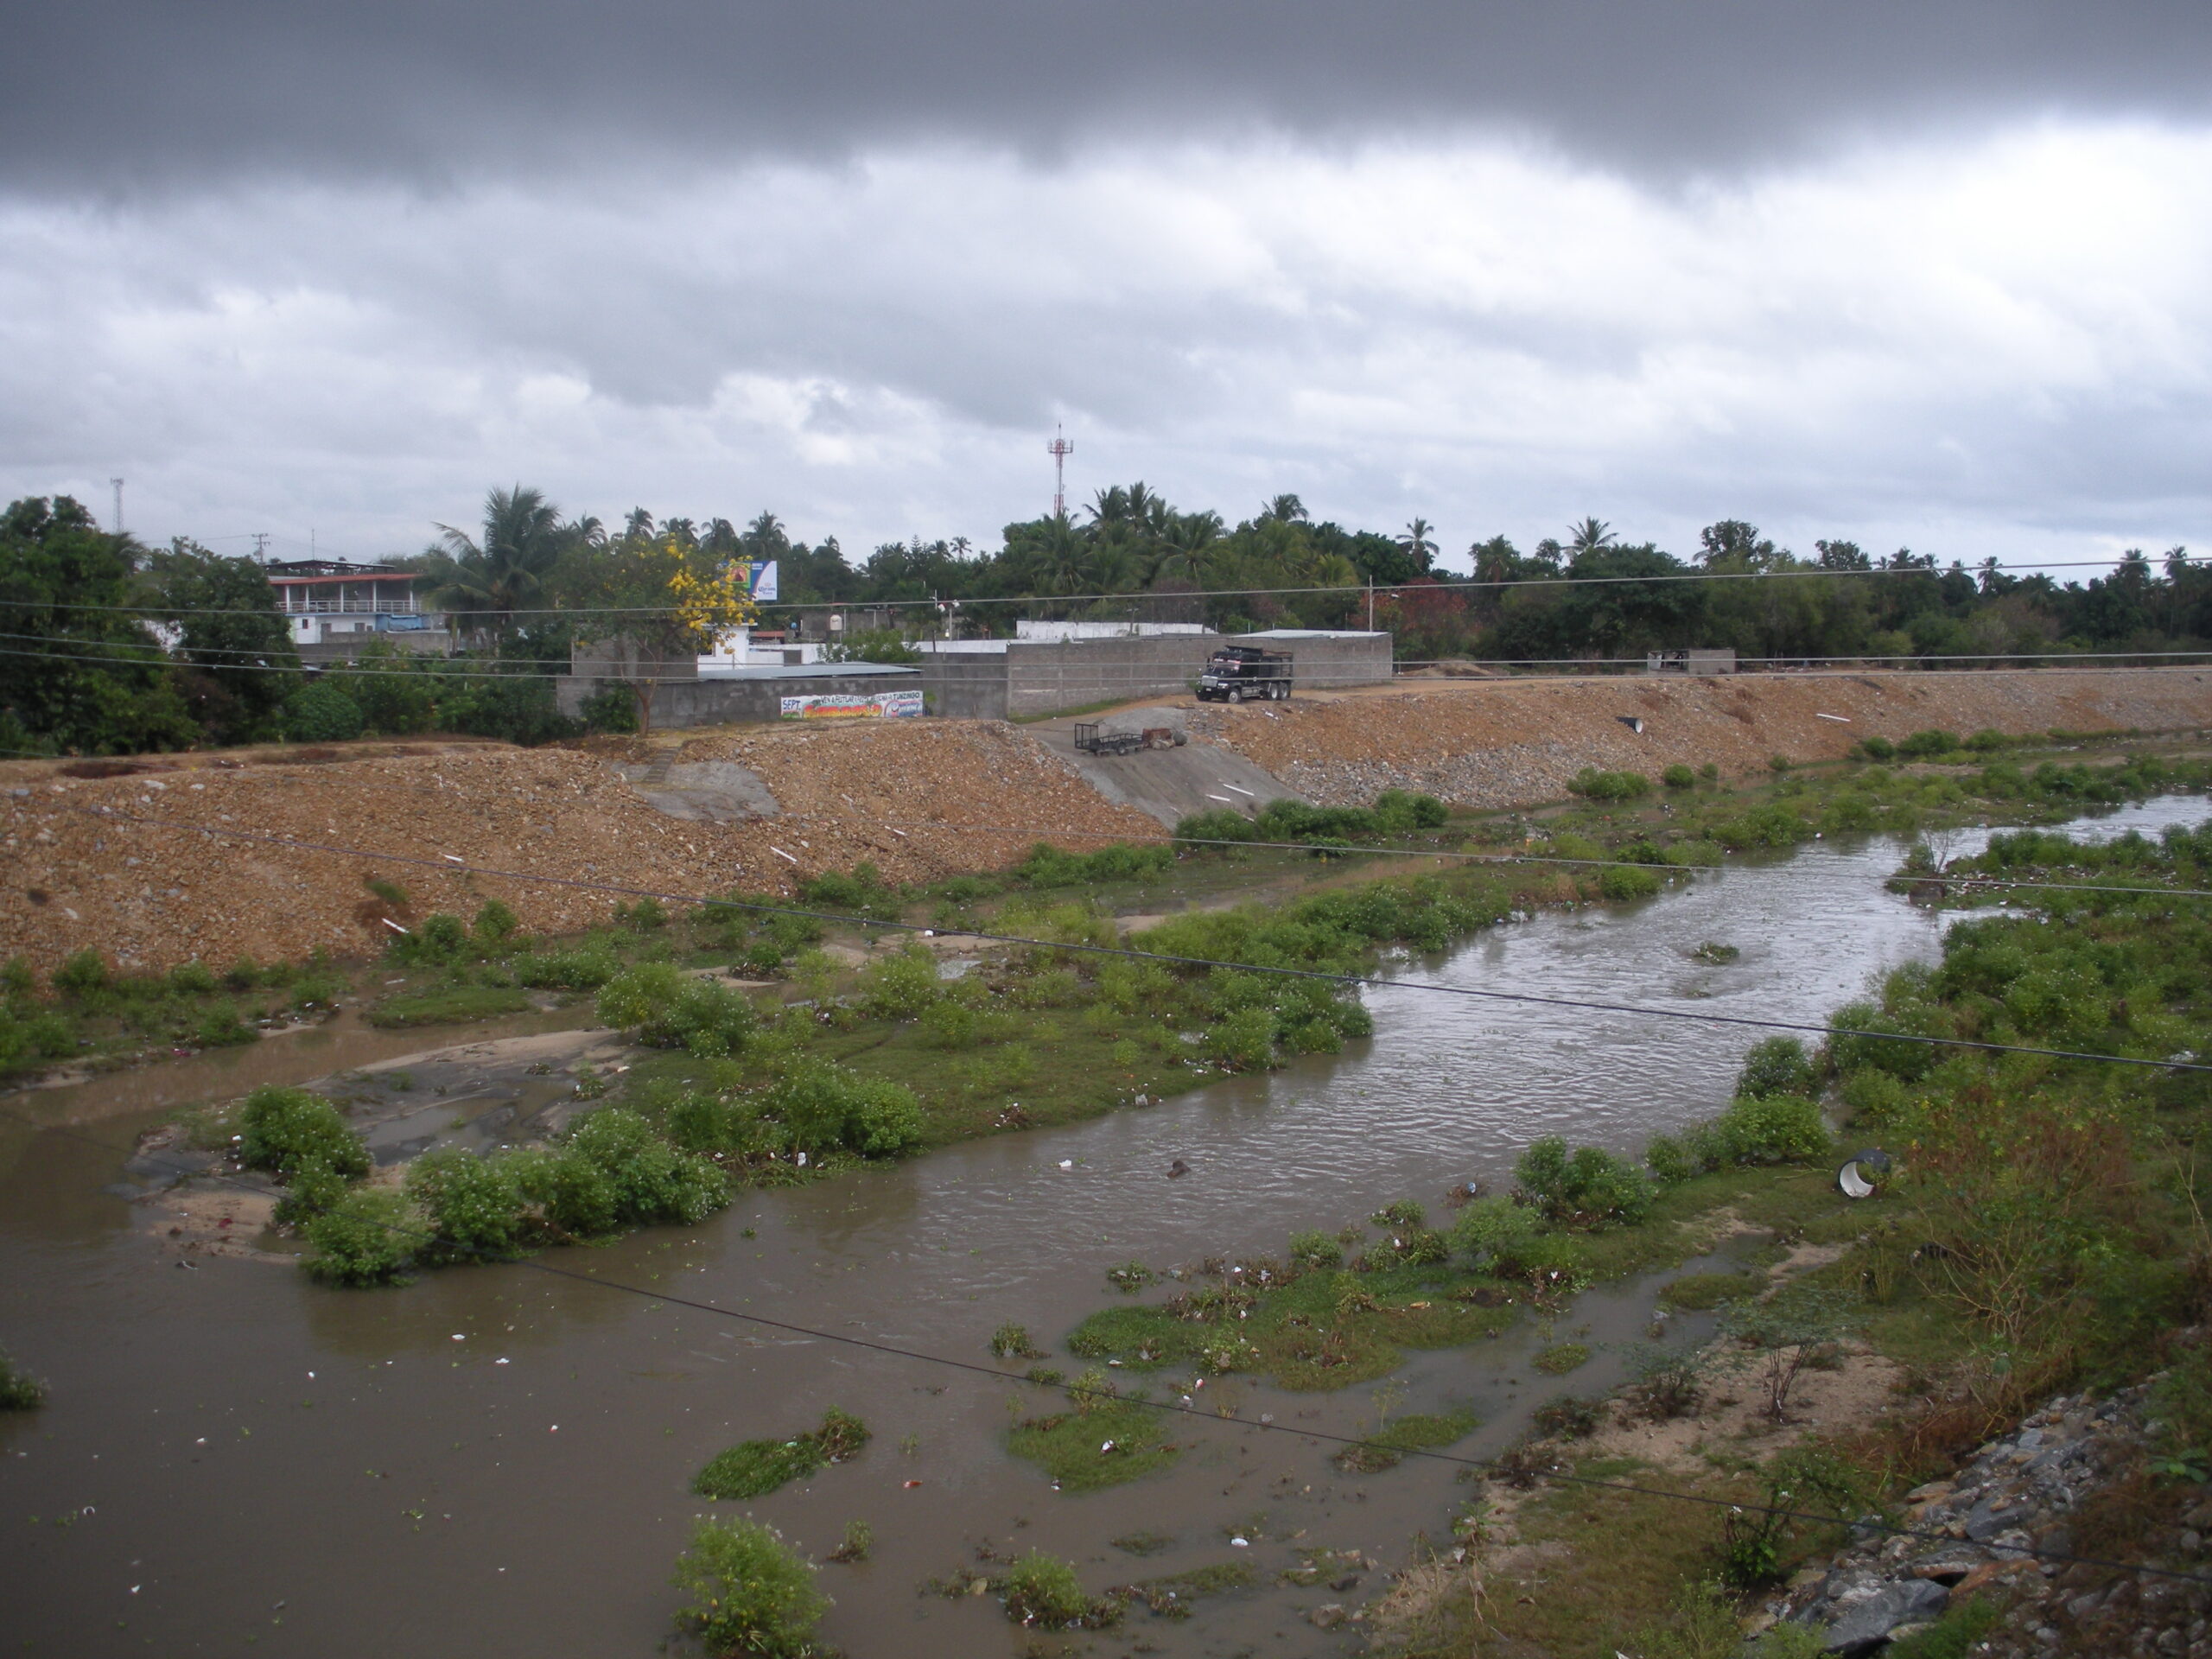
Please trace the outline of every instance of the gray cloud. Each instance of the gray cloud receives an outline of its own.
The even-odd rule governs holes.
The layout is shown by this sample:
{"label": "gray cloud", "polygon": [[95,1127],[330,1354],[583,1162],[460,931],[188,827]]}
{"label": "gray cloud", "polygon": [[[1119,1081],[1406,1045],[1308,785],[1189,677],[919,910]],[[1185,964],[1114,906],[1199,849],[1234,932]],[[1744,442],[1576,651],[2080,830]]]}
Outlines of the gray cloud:
{"label": "gray cloud", "polygon": [[1245,512],[1275,490],[1297,490],[1319,512],[1378,527],[1426,515],[1455,547],[1503,528],[1527,542],[1586,512],[1681,549],[1710,518],[1743,515],[1801,547],[1825,534],[1968,557],[2090,556],[2128,542],[2212,541],[2202,459],[2212,430],[2212,133],[2046,122],[1975,142],[1878,147],[1721,187],[1655,190],[1564,159],[1484,141],[1096,144],[1046,167],[972,145],[906,146],[842,161],[594,168],[425,191],[399,181],[247,182],[106,207],[21,199],[0,205],[0,496],[65,489],[99,500],[111,472],[130,476],[134,528],[217,538],[259,530],[364,555],[419,547],[434,519],[465,522],[487,482],[537,482],[574,512],[781,512],[799,533],[861,546],[914,532],[995,541],[1001,524],[1042,510],[1051,483],[1041,442],[1059,417],[1077,439],[1076,491],[1141,475],[1181,503]]}
{"label": "gray cloud", "polygon": [[1410,0],[1350,6],[1340,0],[962,0],[923,6],[865,0],[567,0],[529,5],[436,0],[78,0],[15,12],[0,72],[0,178],[39,192],[127,192],[245,175],[442,180],[633,159],[844,155],[912,140],[969,140],[1050,154],[1094,141],[1280,130],[1324,139],[1476,128],[1515,132],[1627,171],[1673,175],[1789,160],[1814,147],[2043,115],[2200,118],[2212,109],[2212,12],[2198,0],[2149,0],[2097,8],[2070,0]]}

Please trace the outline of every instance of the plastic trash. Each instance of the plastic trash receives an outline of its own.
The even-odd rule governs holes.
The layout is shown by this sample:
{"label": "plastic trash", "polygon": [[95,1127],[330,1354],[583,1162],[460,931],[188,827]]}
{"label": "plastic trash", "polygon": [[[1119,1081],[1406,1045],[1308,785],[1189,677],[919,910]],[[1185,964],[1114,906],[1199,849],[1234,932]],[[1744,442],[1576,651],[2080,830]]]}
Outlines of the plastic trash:
{"label": "plastic trash", "polygon": [[1073,1160],[1070,1159],[1064,1159],[1058,1162],[1058,1167],[1063,1170],[1071,1170],[1073,1166]]}
{"label": "plastic trash", "polygon": [[1879,1179],[1890,1173],[1893,1161],[1886,1152],[1878,1147],[1862,1150],[1846,1161],[1837,1172],[1836,1185],[1846,1197],[1856,1200],[1872,1196],[1877,1191]]}

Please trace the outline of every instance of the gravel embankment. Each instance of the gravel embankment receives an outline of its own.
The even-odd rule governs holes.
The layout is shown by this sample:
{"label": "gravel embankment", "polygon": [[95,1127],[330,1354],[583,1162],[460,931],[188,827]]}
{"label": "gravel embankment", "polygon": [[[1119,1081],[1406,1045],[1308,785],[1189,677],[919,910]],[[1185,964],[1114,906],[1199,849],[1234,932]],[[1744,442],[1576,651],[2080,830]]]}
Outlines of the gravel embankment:
{"label": "gravel embankment", "polygon": [[[1000,868],[1062,831],[1071,850],[1096,848],[1096,831],[1153,840],[1162,832],[1149,817],[1103,802],[1063,760],[1022,731],[1001,722],[913,721],[824,729],[726,728],[682,745],[677,761],[732,760],[753,771],[774,795],[781,815],[739,823],[684,821],[656,810],[599,754],[561,748],[520,750],[489,745],[307,765],[211,766],[208,756],[148,758],[147,771],[123,778],[73,778],[54,762],[0,765],[0,832],[7,875],[0,887],[0,959],[21,954],[43,971],[87,945],[130,968],[163,968],[195,957],[219,968],[245,954],[262,961],[301,960],[318,947],[345,957],[378,948],[389,935],[366,880],[386,878],[411,896],[410,913],[470,910],[495,895],[514,907],[529,930],[560,933],[601,923],[626,896],[446,869],[453,861],[523,874],[690,894],[790,891],[798,878],[871,861],[894,882]],[[1025,826],[1020,835],[978,833],[973,824]]]}
{"label": "gravel embankment", "polygon": [[[2034,1548],[2066,1555],[2097,1553],[2097,1537],[2082,1538],[2078,1521],[2120,1484],[2139,1477],[2147,1457],[2144,1387],[2097,1402],[2086,1396],[2055,1399],[2009,1436],[1985,1446],[1956,1475],[1910,1493],[1904,1519],[1916,1535],[1873,1535],[1821,1568],[1808,1569],[1768,1612],[1821,1629],[1826,1650],[1850,1656],[1872,1652],[1941,1616],[1952,1603],[1988,1594],[2005,1609],[1999,1624],[1974,1651],[2007,1659],[2041,1655],[2212,1656],[2212,1592],[2201,1581],[2028,1554]],[[2205,1531],[2212,1519],[2204,1489],[2169,1485],[2151,1500],[2164,1513],[2121,1554],[2133,1560],[2198,1576],[2207,1572]]]}
{"label": "gravel embankment", "polygon": [[1589,680],[1421,682],[1421,688],[1300,696],[1286,704],[1198,704],[1189,715],[1192,735],[1232,747],[1308,798],[1327,804],[1363,804],[1389,787],[1423,791],[1466,806],[1496,809],[1560,799],[1569,779],[1586,766],[1657,773],[1669,764],[1718,765],[1726,775],[1762,772],[1777,753],[1796,763],[1838,759],[1869,734],[1900,739],[1919,729],[1944,728],[1963,736],[1989,728],[2012,736],[2054,730],[2190,732],[2212,724],[2212,670],[2157,669],[1831,675],[1747,675],[1695,680],[1627,677]]}

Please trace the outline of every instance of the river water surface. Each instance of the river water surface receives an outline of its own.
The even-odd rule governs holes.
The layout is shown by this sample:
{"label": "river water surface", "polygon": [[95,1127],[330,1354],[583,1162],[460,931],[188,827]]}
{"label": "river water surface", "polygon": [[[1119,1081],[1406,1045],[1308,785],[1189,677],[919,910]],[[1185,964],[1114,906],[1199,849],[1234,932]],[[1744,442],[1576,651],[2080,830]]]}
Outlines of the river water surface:
{"label": "river water surface", "polygon": [[[677,1599],[667,1574],[702,1503],[686,1491],[698,1466],[735,1439],[799,1432],[834,1402],[864,1417],[875,1438],[861,1458],[746,1507],[819,1558],[857,1518],[876,1536],[868,1563],[824,1567],[825,1638],[855,1657],[1013,1655],[1021,1639],[988,1597],[948,1601],[918,1587],[990,1549],[1041,1548],[1076,1560],[1091,1588],[1218,1562],[1248,1563],[1266,1586],[1301,1546],[1362,1550],[1387,1567],[1468,1494],[1450,1465],[1416,1459],[1380,1476],[1342,1476],[1300,1427],[1357,1434],[1375,1423],[1370,1390],[1295,1396],[1236,1379],[1206,1393],[1239,1421],[1183,1421],[1176,1468],[1114,1491],[1072,1497],[1001,1449],[1010,1412],[1043,1409],[1028,1389],[512,1266],[446,1271],[395,1292],[326,1291],[284,1266],[212,1256],[181,1268],[147,1212],[115,1195],[124,1147],[168,1104],[237,1092],[231,1073],[189,1061],[5,1102],[76,1131],[0,1129],[0,1341],[53,1384],[44,1411],[0,1415],[0,1649],[62,1655],[628,1656],[660,1650]],[[1024,1323],[1048,1345],[1111,1294],[1100,1275],[1116,1264],[1281,1251],[1294,1228],[1336,1228],[1408,1195],[1432,1205],[1455,1182],[1503,1184],[1526,1143],[1552,1132],[1624,1151],[1719,1109],[1756,1030],[1437,994],[1400,983],[1369,992],[1376,1036],[1348,1051],[1065,1129],[1005,1135],[798,1191],[752,1193],[709,1223],[547,1255],[547,1264],[671,1296],[977,1364],[1001,1321]],[[1815,1023],[1885,969],[1936,952],[1942,922],[1883,889],[1899,849],[1877,838],[1735,865],[1639,905],[1548,914],[1393,972],[1433,984]],[[1351,1591],[1258,1589],[1206,1602],[1185,1623],[1135,1613],[1088,1644],[1099,1654],[1325,1654],[1355,1650],[1357,1633],[1316,1630],[1303,1615],[1325,1599],[1355,1605],[1381,1587],[1372,1571]],[[1527,1364],[1541,1338],[1529,1324],[1473,1350],[1414,1356],[1400,1410],[1473,1409],[1484,1426],[1454,1450],[1482,1457],[1518,1436],[1535,1402],[1563,1389]],[[1571,1390],[1607,1387],[1650,1313],[1648,1284],[1586,1294],[1561,1322],[1601,1351]],[[2079,826],[2098,836],[2202,818],[2202,800],[2173,797]],[[1174,1540],[1141,1562],[1108,1541],[1139,1532]],[[1689,954],[1707,940],[1738,948],[1738,960],[1711,967]]]}

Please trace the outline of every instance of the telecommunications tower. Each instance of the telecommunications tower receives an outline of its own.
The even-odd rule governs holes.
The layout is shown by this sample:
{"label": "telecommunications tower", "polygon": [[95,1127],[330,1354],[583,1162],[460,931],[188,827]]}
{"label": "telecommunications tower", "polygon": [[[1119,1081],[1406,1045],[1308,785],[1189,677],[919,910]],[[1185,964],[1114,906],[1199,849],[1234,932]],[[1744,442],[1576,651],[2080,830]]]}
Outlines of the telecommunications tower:
{"label": "telecommunications tower", "polygon": [[1065,459],[1074,451],[1073,442],[1065,439],[1060,428],[1056,425],[1056,435],[1048,444],[1048,452],[1054,458],[1056,483],[1053,510],[1055,519],[1065,516]]}

